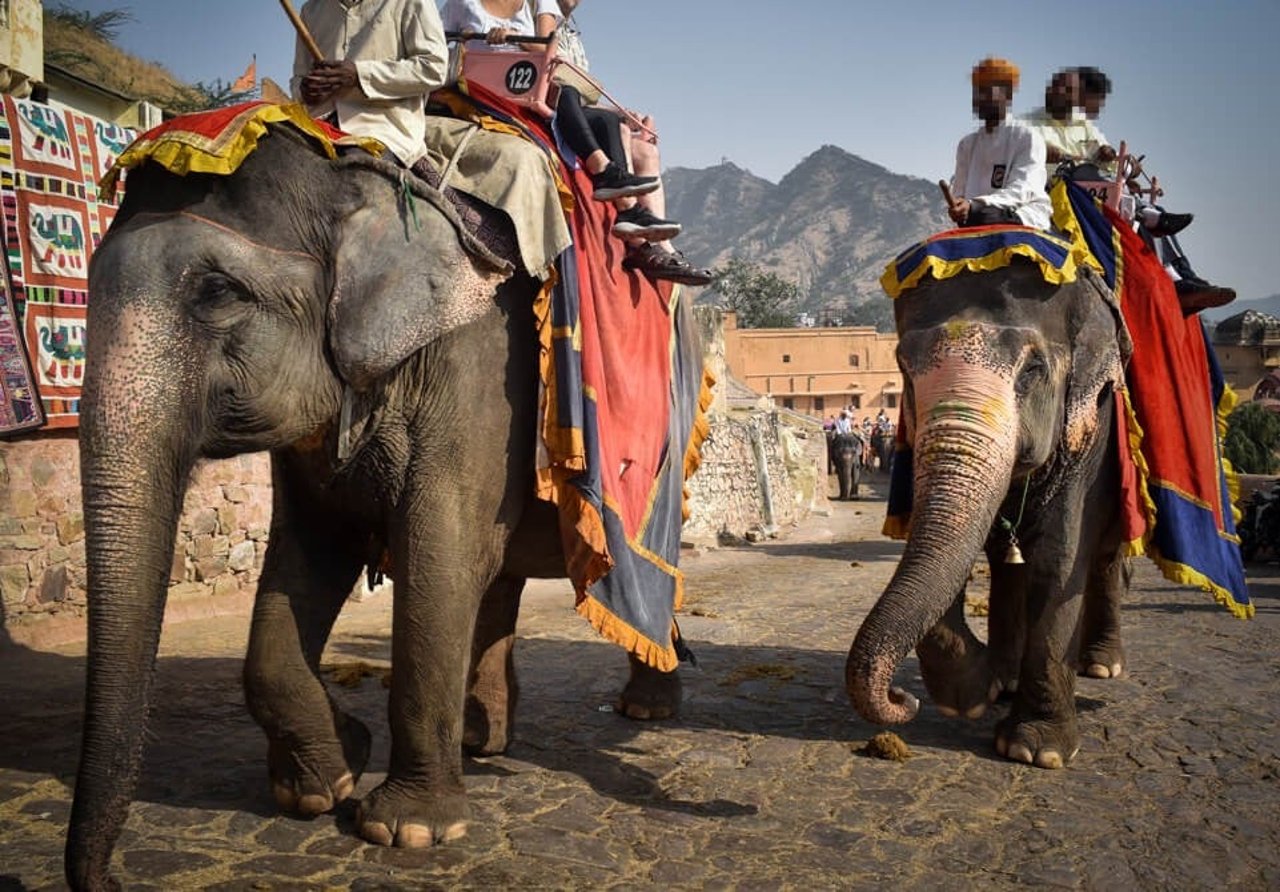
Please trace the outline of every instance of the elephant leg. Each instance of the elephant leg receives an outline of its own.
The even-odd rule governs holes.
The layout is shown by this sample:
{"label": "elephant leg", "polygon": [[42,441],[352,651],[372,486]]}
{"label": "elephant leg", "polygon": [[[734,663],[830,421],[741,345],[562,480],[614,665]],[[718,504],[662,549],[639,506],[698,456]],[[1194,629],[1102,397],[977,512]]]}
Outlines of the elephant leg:
{"label": "elephant leg", "polygon": [[472,755],[490,755],[504,752],[512,739],[518,688],[513,659],[516,624],[525,578],[502,575],[498,577],[484,594],[476,624],[472,649],[468,691],[465,704],[463,746]]}
{"label": "elephant leg", "polygon": [[1001,690],[1010,694],[1018,691],[1020,668],[1024,654],[1027,631],[1026,609],[1027,569],[1026,564],[1007,564],[1004,559],[1008,544],[1002,535],[989,540],[986,550],[990,575],[990,592],[988,608],[988,639],[989,657],[992,673]]}
{"label": "elephant leg", "polygon": [[1000,688],[991,669],[986,646],[975,637],[965,618],[965,592],[962,588],[941,620],[927,633],[916,648],[923,680],[929,694],[941,713],[950,717],[961,716],[972,719],[981,716],[999,693]]}
{"label": "elephant leg", "polygon": [[397,519],[391,537],[396,573],[396,595],[393,603],[392,676],[388,708],[392,743],[387,778],[362,799],[356,821],[361,836],[378,845],[417,848],[450,841],[465,836],[469,814],[463,776],[463,719],[476,622],[483,595],[497,577],[510,527],[500,521],[490,526],[474,523],[474,518],[509,516],[502,506],[504,477],[491,474],[487,479],[471,466],[450,475],[439,461],[438,468],[415,467],[409,471],[404,514]]}
{"label": "elephant leg", "polygon": [[678,713],[682,697],[682,684],[677,670],[663,672],[648,666],[633,655],[629,655],[630,677],[620,696],[617,711],[629,718],[639,720],[660,720],[674,717]]}
{"label": "elephant leg", "polygon": [[328,811],[351,794],[369,758],[371,738],[366,726],[341,711],[331,699],[317,673],[321,656],[333,624],[360,571],[360,559],[290,523],[274,523],[256,598],[244,675],[245,694],[250,713],[267,734],[269,773],[275,800],[284,810],[312,816]]}
{"label": "elephant leg", "polygon": [[1120,627],[1120,604],[1130,585],[1132,566],[1130,560],[1118,549],[1109,554],[1103,554],[1096,563],[1090,575],[1084,598],[1079,659],[1079,674],[1095,678],[1116,678],[1122,674],[1125,663]]}
{"label": "elephant leg", "polygon": [[[1078,557],[1065,575],[1053,572],[1028,571],[1026,615],[1028,619],[1024,652],[1019,669],[1019,682],[1010,714],[996,726],[996,749],[1000,754],[1012,760],[1047,768],[1064,768],[1078,752],[1079,742],[1074,696],[1075,678],[1073,663],[1076,634],[1083,599],[1082,592],[1088,573],[1086,560]],[[1040,544],[1049,554],[1048,560],[1054,560],[1056,550],[1043,539]]]}

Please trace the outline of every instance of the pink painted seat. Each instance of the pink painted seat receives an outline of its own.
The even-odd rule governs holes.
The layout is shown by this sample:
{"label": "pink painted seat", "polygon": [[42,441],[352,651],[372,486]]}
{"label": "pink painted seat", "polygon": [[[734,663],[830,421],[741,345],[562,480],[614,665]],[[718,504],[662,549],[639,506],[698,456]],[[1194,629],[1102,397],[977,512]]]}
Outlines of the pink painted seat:
{"label": "pink painted seat", "polygon": [[467,41],[484,40],[483,35],[458,34],[451,31],[446,37],[455,42],[455,52],[451,54],[450,83],[461,78],[481,85],[492,92],[515,104],[527,107],[549,120],[553,116],[559,84],[577,88],[585,103],[594,104],[605,99],[621,114],[633,131],[648,142],[657,143],[657,130],[644,124],[639,116],[622,106],[593,78],[585,71],[557,56],[555,38],[508,37],[507,43],[546,43],[546,51],[530,52],[523,49],[512,51],[466,51]]}
{"label": "pink painted seat", "polygon": [[1103,180],[1074,180],[1075,184],[1081,187],[1096,199],[1119,214],[1126,220],[1131,220],[1136,212],[1135,198],[1126,191],[1126,184],[1130,176],[1131,159],[1127,151],[1127,144],[1122,141],[1118,151],[1115,163],[1116,174],[1113,179]]}

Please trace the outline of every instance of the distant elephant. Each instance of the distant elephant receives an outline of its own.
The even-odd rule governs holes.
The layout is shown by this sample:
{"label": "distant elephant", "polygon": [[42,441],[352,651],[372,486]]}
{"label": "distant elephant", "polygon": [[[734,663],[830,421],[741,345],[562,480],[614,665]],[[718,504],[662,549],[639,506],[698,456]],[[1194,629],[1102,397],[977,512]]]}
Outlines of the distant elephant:
{"label": "distant elephant", "polygon": [[859,433],[835,433],[830,440],[830,458],[837,476],[839,491],[838,500],[846,500],[857,497],[864,463],[865,441]]}
{"label": "distant elephant", "polygon": [[[555,508],[533,496],[539,374],[533,280],[519,273],[494,291],[496,259],[463,236],[446,202],[419,200],[411,221],[400,183],[374,168],[329,161],[291,127],[276,126],[231,176],[173,175],[151,163],[131,171],[126,198],[91,265],[88,358],[80,431],[90,616],[84,739],[67,847],[67,878],[75,889],[108,884],[109,860],[137,782],[177,520],[194,462],[259,450],[272,452],[273,515],[243,675],[248,709],[267,734],[270,783],[281,807],[309,816],[325,812],[350,795],[370,753],[370,733],[333,703],[316,671],[331,628],[362,567],[389,545],[395,582],[389,715],[393,748],[387,778],[362,800],[356,824],[364,838],[383,845],[424,846],[463,835],[468,814],[461,759],[464,746],[489,754],[507,746],[516,694],[511,656],[520,591],[526,578],[566,575]],[[671,715],[680,699],[679,679],[634,661],[622,708],[638,718]],[[335,459],[344,398],[338,369],[376,404],[368,442],[343,464]],[[691,331],[689,301],[676,302],[686,332]]]}
{"label": "distant elephant", "polygon": [[[1052,286],[1029,264],[1017,263],[1004,269],[924,282],[895,299],[899,360],[906,380],[903,419],[913,462],[914,482],[910,534],[896,573],[855,636],[846,667],[848,690],[858,711],[870,721],[885,724],[908,721],[919,708],[915,697],[890,685],[898,663],[915,646],[926,688],[943,713],[979,716],[1003,688],[1016,691],[1010,715],[997,725],[996,748],[1003,756],[1045,767],[1063,767],[1078,750],[1072,664],[1078,659],[1090,675],[1118,674],[1122,665],[1117,605],[1129,582],[1119,513],[1115,394],[1130,347],[1113,294],[1088,270],[1075,283]],[[964,616],[964,587],[976,557],[984,545],[992,571],[988,647],[970,632]],[[1025,564],[1005,563],[1011,540],[1001,520],[1013,526]]]}
{"label": "distant elephant", "polygon": [[871,440],[871,449],[875,456],[878,471],[883,474],[889,474],[896,443],[896,434],[890,431],[881,431],[873,434]]}

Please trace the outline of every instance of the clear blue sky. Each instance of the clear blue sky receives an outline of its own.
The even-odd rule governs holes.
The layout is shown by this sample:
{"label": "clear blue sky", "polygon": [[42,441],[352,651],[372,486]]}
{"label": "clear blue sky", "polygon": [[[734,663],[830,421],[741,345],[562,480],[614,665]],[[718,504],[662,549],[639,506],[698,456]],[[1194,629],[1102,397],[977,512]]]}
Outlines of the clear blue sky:
{"label": "clear blue sky", "polygon": [[[1058,66],[1095,65],[1111,75],[1115,91],[1099,123],[1114,144],[1125,138],[1167,186],[1166,206],[1197,214],[1182,240],[1202,276],[1236,287],[1244,300],[1280,293],[1280,275],[1270,269],[1280,244],[1280,97],[1280,54],[1272,45],[1280,32],[1279,0],[1119,0],[1046,3],[1011,0],[977,3],[923,2],[857,3],[846,0],[582,0],[577,18],[596,74],[623,102],[653,114],[659,125],[665,166],[706,167],[726,159],[774,182],[822,144],[834,144],[898,172],[934,179],[950,175],[957,139],[973,126],[968,77],[971,65],[987,53],[1009,57],[1023,69],[1015,112],[1042,104],[1044,81]],[[68,0],[71,7],[91,11],[128,8],[135,18],[119,34],[122,46],[190,81],[232,80],[256,53],[259,73],[287,86],[293,50],[292,32],[277,0],[226,0],[198,3],[167,0]]]}

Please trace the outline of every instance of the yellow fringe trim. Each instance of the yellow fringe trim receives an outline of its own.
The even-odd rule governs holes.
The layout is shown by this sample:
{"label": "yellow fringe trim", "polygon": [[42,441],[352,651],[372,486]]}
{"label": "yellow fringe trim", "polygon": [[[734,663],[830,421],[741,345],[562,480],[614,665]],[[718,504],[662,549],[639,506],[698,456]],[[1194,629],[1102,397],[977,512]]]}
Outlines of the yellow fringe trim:
{"label": "yellow fringe trim", "polygon": [[1142,449],[1145,433],[1137,418],[1127,387],[1118,387],[1116,393],[1122,401],[1126,416],[1129,453],[1136,470],[1138,488],[1145,522],[1142,536],[1125,544],[1126,556],[1139,556],[1145,553],[1149,542],[1154,532],[1157,509],[1149,491],[1150,469]]}
{"label": "yellow fringe trim", "polygon": [[[178,175],[197,173],[229,175],[255,150],[269,123],[288,122],[316,140],[330,160],[337,157],[333,142],[315,123],[302,105],[296,103],[253,105],[229,121],[222,132],[212,138],[191,132],[176,130],[163,132],[153,139],[143,136],[134,141],[106,172],[99,183],[100,199],[113,200],[120,173],[151,160]],[[385,150],[383,144],[373,138],[351,137],[352,141],[377,157]]]}
{"label": "yellow fringe trim", "polygon": [[678,659],[673,645],[669,642],[665,645],[655,642],[619,618],[598,601],[586,594],[580,594],[576,609],[603,637],[620,645],[647,665],[659,671],[667,672],[674,671],[678,666]]}
{"label": "yellow fringe trim", "polygon": [[1252,619],[1255,613],[1254,604],[1242,605],[1236,601],[1230,591],[1217,584],[1200,572],[1184,564],[1178,563],[1163,557],[1154,546],[1148,546],[1148,554],[1168,581],[1182,584],[1196,586],[1205,591],[1211,593],[1219,604],[1226,608],[1236,617],[1242,619]]}
{"label": "yellow fringe trim", "polygon": [[910,528],[909,516],[899,515],[887,516],[881,531],[884,536],[897,540],[905,541],[908,537]]}

